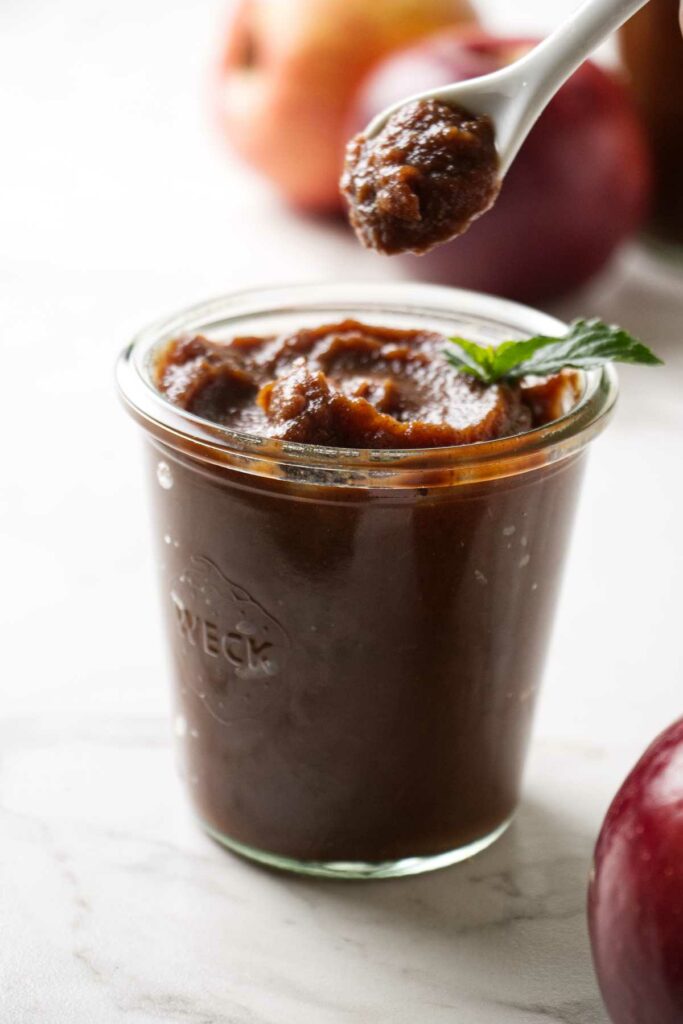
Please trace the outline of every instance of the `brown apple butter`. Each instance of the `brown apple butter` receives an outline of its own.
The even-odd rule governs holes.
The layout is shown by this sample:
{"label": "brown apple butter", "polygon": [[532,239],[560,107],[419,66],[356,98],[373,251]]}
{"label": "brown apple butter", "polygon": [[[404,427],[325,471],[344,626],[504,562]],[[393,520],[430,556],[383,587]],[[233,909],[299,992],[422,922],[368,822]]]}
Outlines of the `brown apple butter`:
{"label": "brown apple butter", "polygon": [[558,418],[576,398],[577,379],[575,374],[563,374],[544,382],[485,385],[469,375],[457,372],[445,361],[446,338],[435,332],[390,329],[350,320],[272,337],[238,337],[229,342],[214,342],[200,335],[172,340],[156,358],[155,375],[156,383],[172,402],[201,417],[238,430],[289,441],[338,447],[385,448],[429,448],[489,440],[516,434]]}
{"label": "brown apple butter", "polygon": [[408,103],[391,116],[381,131],[373,136],[357,135],[348,144],[344,169],[340,185],[348,204],[350,220],[360,240],[365,246],[387,254],[406,252],[422,253],[464,232],[474,220],[492,206],[500,190],[499,167],[492,121],[488,116],[474,115],[432,99]]}
{"label": "brown apple butter", "polygon": [[[220,464],[156,438],[149,447],[160,540],[163,600],[174,665],[178,712],[188,783],[202,820],[214,835],[255,855],[350,873],[381,871],[395,861],[415,871],[414,858],[450,857],[491,840],[509,819],[517,803],[521,772],[583,459],[579,453],[547,465],[531,459],[525,472],[488,478],[409,472],[397,488],[379,474],[368,486],[356,486],[342,472],[306,471],[295,465],[244,472],[240,462]],[[242,336],[220,343],[195,334],[166,343],[155,355],[152,378],[171,403],[216,424],[283,441],[382,448],[451,445],[510,436],[559,416],[576,394],[573,376],[522,385],[486,387],[450,368],[442,354],[445,338],[429,331],[389,329],[349,320],[271,337]]]}
{"label": "brown apple butter", "polygon": [[453,487],[355,488],[296,478],[270,479],[198,462],[160,443],[148,447],[159,538],[162,602],[173,661],[177,716],[188,788],[203,823],[218,837],[264,855],[316,864],[379,865],[408,858],[437,857],[485,840],[506,824],[518,803],[521,776],[583,463],[582,455],[519,476]]}

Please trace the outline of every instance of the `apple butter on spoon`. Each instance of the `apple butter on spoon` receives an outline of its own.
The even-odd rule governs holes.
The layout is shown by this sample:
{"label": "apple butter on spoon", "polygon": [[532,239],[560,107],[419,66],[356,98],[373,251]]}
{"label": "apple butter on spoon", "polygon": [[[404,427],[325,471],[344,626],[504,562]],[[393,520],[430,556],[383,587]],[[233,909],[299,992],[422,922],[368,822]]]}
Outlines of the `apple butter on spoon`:
{"label": "apple butter on spoon", "polygon": [[646,0],[589,0],[543,42],[514,63],[492,74],[418,94],[385,110],[348,144],[340,188],[348,203],[351,223],[364,246],[388,254],[411,252],[421,254],[461,234],[494,204],[504,175],[545,106],[593,49],[645,4]]}
{"label": "apple butter on spoon", "polygon": [[394,114],[377,136],[358,135],[350,142],[341,187],[349,203],[351,221],[360,239],[366,246],[388,254],[409,251],[423,253],[465,231],[474,219],[493,206],[500,187],[498,162],[492,121],[487,115],[473,116],[434,99],[426,99],[407,104]]}

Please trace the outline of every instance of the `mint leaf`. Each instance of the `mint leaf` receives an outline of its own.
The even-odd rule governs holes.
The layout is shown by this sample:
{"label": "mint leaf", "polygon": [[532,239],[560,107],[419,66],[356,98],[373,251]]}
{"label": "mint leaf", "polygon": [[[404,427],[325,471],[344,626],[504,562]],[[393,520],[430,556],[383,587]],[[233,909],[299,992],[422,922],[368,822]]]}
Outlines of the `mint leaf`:
{"label": "mint leaf", "polygon": [[492,380],[493,364],[495,356],[495,348],[491,346],[483,346],[463,338],[451,338],[446,339],[461,351],[444,350],[447,359],[455,368],[471,374],[483,382],[488,383]]}
{"label": "mint leaf", "polygon": [[609,325],[597,319],[575,321],[566,336],[559,339],[547,339],[552,343],[542,347],[537,353],[514,367],[513,372],[516,377],[528,375],[546,376],[560,372],[563,368],[590,369],[613,361],[649,365],[661,365],[662,361],[641,342],[624,330],[615,325]]}
{"label": "mint leaf", "polygon": [[469,373],[488,385],[502,379],[518,379],[527,375],[550,376],[568,368],[586,370],[614,361],[647,365],[661,365],[662,361],[640,341],[618,326],[607,324],[596,318],[575,321],[565,336],[559,338],[540,336],[525,340],[504,342],[497,346],[481,345],[458,337],[447,339],[453,347],[445,350],[446,359],[460,371]]}

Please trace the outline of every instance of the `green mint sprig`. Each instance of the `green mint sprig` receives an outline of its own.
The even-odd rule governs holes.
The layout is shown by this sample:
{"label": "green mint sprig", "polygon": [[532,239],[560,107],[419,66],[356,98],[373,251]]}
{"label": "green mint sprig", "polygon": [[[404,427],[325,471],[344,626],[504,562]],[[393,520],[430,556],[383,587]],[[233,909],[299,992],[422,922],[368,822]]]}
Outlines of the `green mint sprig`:
{"label": "green mint sprig", "polygon": [[531,375],[543,377],[555,374],[566,368],[587,370],[613,361],[649,365],[661,365],[662,361],[645,345],[622,328],[594,318],[589,320],[575,320],[563,337],[538,336],[525,340],[504,342],[496,346],[479,344],[460,337],[447,338],[451,346],[443,351],[449,363],[460,371],[471,375],[488,385],[503,379],[513,380]]}

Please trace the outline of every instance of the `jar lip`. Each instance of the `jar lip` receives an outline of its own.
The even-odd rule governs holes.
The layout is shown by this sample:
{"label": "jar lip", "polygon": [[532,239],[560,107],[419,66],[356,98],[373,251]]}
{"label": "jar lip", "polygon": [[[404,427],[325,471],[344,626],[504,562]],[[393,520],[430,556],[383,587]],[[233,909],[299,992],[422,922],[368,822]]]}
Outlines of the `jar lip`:
{"label": "jar lip", "polygon": [[556,446],[559,450],[552,460],[583,446],[598,431],[615,402],[618,389],[616,372],[611,365],[583,373],[584,393],[565,415],[541,427],[500,439],[425,449],[351,449],[289,442],[236,431],[204,419],[173,404],[153,385],[150,371],[153,354],[159,346],[180,334],[234,324],[260,316],[307,314],[320,311],[322,324],[326,313],[361,318],[365,315],[397,315],[488,322],[518,334],[562,334],[568,325],[550,315],[515,302],[482,293],[436,285],[399,282],[377,283],[335,282],[298,284],[240,290],[190,307],[152,323],[137,334],[121,354],[116,367],[119,392],[130,412],[147,430],[168,445],[212,462],[230,462],[232,458],[314,467],[375,471],[475,467],[481,463],[523,459]]}

